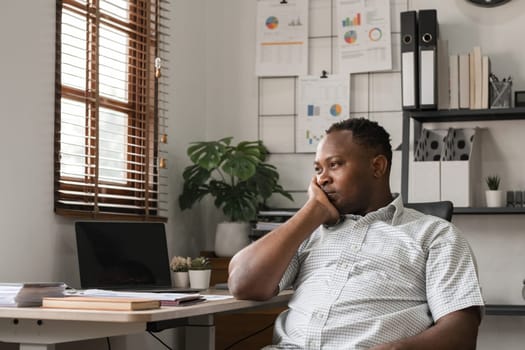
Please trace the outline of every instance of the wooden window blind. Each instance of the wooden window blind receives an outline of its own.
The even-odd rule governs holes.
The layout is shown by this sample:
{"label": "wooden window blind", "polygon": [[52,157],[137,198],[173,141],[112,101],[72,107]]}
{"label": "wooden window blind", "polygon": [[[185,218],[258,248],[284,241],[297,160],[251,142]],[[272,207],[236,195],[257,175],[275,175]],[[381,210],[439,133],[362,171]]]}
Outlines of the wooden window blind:
{"label": "wooden window blind", "polygon": [[166,159],[167,127],[167,61],[165,57],[168,53],[167,0],[57,0],[55,114],[55,212],[60,215],[98,219],[167,220],[167,163]]}

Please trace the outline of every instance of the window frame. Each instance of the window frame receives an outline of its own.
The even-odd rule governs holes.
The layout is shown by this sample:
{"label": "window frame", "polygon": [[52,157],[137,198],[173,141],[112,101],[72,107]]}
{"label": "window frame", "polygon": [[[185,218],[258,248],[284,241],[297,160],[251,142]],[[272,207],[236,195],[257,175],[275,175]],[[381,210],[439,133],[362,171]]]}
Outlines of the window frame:
{"label": "window frame", "polygon": [[[159,72],[154,61],[158,57],[160,40],[159,23],[160,0],[140,0],[128,1],[129,23],[100,10],[101,0],[88,0],[83,3],[73,0],[57,0],[55,111],[55,166],[54,185],[55,189],[54,208],[56,214],[60,215],[80,218],[167,221],[166,217],[161,215],[159,194],[160,168],[164,167],[166,160],[160,161],[159,150],[159,123],[158,104]],[[103,95],[99,88],[101,79],[99,65],[100,50],[99,44],[101,25],[108,25],[110,28],[127,33],[127,102]],[[103,108],[127,115],[125,184],[99,178],[100,162],[100,111]],[[67,10],[86,18],[86,84],[85,89],[62,85],[62,10]],[[62,103],[63,98],[85,104],[84,127],[84,178],[63,175],[61,171],[61,143]],[[151,23],[151,5],[155,8],[153,30]],[[78,192],[80,187],[84,187],[84,194]]]}

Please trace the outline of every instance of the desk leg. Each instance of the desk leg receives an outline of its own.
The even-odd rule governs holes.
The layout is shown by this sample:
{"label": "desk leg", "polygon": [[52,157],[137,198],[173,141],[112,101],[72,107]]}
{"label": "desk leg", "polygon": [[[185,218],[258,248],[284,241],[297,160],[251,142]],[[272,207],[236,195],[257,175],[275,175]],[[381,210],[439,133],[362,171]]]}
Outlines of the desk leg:
{"label": "desk leg", "polygon": [[19,347],[19,350],[55,350],[55,345],[53,344],[27,344],[21,343]]}
{"label": "desk leg", "polygon": [[188,324],[185,328],[185,349],[189,350],[194,349],[203,349],[215,350],[215,328],[213,315],[206,315],[204,316],[199,316],[188,318]]}

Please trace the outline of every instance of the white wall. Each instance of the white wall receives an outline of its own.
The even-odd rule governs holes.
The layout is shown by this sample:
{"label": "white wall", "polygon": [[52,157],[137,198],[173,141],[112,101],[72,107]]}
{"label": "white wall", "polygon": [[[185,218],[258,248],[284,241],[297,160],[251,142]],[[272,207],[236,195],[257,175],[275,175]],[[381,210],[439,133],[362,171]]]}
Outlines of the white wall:
{"label": "white wall", "polygon": [[[257,80],[254,74],[254,48],[255,32],[254,27],[255,1],[238,0],[218,1],[208,1],[208,11],[213,13],[208,23],[213,36],[208,42],[209,56],[207,77],[208,137],[213,138],[229,135],[245,138],[254,138],[257,134],[258,123],[257,110]],[[441,37],[449,40],[449,53],[467,52],[475,45],[481,46],[484,54],[490,55],[492,62],[492,72],[501,77],[512,75],[515,90],[525,90],[525,47],[520,44],[525,26],[525,2],[514,0],[501,7],[485,9],[468,4],[465,0],[390,0],[394,11],[431,8],[437,8]],[[454,221],[464,232],[471,244],[477,257],[484,294],[488,303],[505,303],[524,304],[521,295],[522,280],[525,276],[525,238],[523,234],[525,226],[525,215],[456,215]],[[352,83],[351,102],[354,106],[354,111],[378,119],[392,135],[394,148],[401,137],[401,120],[399,70],[395,68],[392,72],[356,76]],[[525,159],[522,153],[522,136],[525,131],[525,121],[512,121],[499,124],[495,122],[481,124],[487,133],[483,159],[482,174],[497,172],[503,177],[503,189],[525,189]],[[522,349],[525,342],[525,318],[487,316],[483,322],[479,339],[478,349],[485,350],[497,348],[504,350]],[[305,192],[313,155],[272,155],[271,161],[278,166],[286,188]],[[400,166],[394,163],[392,185],[393,190],[400,190]],[[310,66],[311,73],[316,74],[322,55],[316,47],[309,54],[318,60]],[[393,43],[399,39],[399,27],[398,14],[393,13]],[[292,207],[300,205],[305,196],[298,193],[296,203],[278,202]],[[287,130],[275,128],[272,132],[278,135],[287,134]],[[394,104],[399,112],[385,113]],[[394,46],[394,55],[399,55],[399,46]],[[400,162],[400,158],[396,155],[393,162]],[[289,92],[283,87],[282,93]],[[210,220],[210,232],[213,224]]]}
{"label": "white wall", "polygon": [[[74,220],[56,216],[53,211],[53,170],[55,23],[55,0],[19,0],[2,2],[0,6],[0,41],[3,47],[0,59],[0,119],[3,126],[0,130],[0,191],[2,195],[0,206],[0,282],[35,281],[63,281],[75,287],[79,287],[73,224]],[[207,1],[201,0],[172,1],[170,6],[172,46],[169,61],[169,77],[173,89],[169,106],[168,139],[169,191],[169,219],[166,225],[170,254],[196,254],[205,246],[200,209],[182,213],[178,210],[177,197],[180,192],[182,168],[188,163],[185,150],[190,141],[206,138],[206,49],[207,28],[201,24]],[[113,349],[163,349],[151,336],[142,334],[137,336],[112,338]],[[104,339],[63,345],[58,349],[108,349]],[[161,336],[170,341],[175,332],[164,332]],[[0,343],[0,349],[11,349],[15,347]]]}
{"label": "white wall", "polygon": [[[72,220],[55,216],[53,209],[54,34],[55,0],[19,0],[2,3],[0,14],[0,41],[4,48],[0,57],[0,118],[4,126],[0,131],[0,159],[3,163],[0,179],[2,198],[0,205],[0,281],[43,280],[61,280],[78,287],[78,282]],[[170,251],[174,254],[194,254],[200,250],[213,248],[214,225],[222,216],[208,203],[183,213],[178,210],[176,199],[180,192],[182,168],[187,164],[185,152],[188,142],[231,135],[238,139],[255,139],[258,134],[257,104],[258,100],[257,79],[254,75],[255,1],[239,0],[171,0],[171,31],[173,42],[169,64],[171,85],[173,89],[169,127],[170,201],[167,229]],[[472,7],[463,0],[390,0],[396,9],[437,8],[442,36],[448,38],[450,52],[462,52],[478,44],[491,56],[493,71],[500,76],[513,75],[515,89],[525,90],[525,49],[520,47],[521,35],[525,28],[525,2],[514,0],[501,7],[488,10]],[[525,216],[455,216],[454,221],[465,233],[477,255],[485,297],[489,303],[523,303],[520,294],[523,276],[525,239],[522,232],[525,225]],[[486,317],[482,326],[478,349],[521,349],[525,343],[524,320],[520,318],[500,317]],[[501,168],[508,189],[525,185],[521,169],[524,158],[519,158],[520,140],[506,140],[503,148],[493,154],[505,158],[505,163],[492,163],[487,171]],[[296,173],[310,171],[311,155],[282,155],[271,157],[283,174],[285,187],[297,190],[306,190],[305,175]],[[380,90],[381,83],[367,76],[358,78],[353,84],[353,104],[370,108],[370,104],[359,101]],[[113,349],[160,349],[149,337],[139,335],[113,339]],[[105,343],[101,340],[60,346],[59,349],[105,349]],[[383,119],[396,140],[400,138],[400,113]],[[497,140],[509,130],[524,127],[518,122],[509,122],[491,135]],[[377,95],[373,108],[381,109],[382,97]],[[289,206],[300,205],[305,193],[297,195],[298,200]],[[395,187],[399,181],[399,170],[394,170]],[[385,83],[398,79],[394,71]],[[510,162],[506,157],[508,147],[512,148]],[[0,349],[13,348],[0,343]],[[31,24],[22,27],[23,20]]]}

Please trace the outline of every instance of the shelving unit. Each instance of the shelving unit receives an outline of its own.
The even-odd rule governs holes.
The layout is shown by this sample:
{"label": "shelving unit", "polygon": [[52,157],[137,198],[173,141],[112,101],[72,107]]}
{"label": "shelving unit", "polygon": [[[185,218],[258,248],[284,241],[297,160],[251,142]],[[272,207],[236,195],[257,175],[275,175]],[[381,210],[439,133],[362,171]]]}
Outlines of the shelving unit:
{"label": "shelving unit", "polygon": [[[408,199],[409,169],[409,146],[413,140],[410,140],[410,124],[412,119],[414,126],[414,140],[418,140],[422,127],[422,123],[438,123],[457,122],[482,121],[525,120],[525,107],[518,108],[498,109],[472,110],[440,110],[424,111],[420,110],[408,111],[403,112],[402,151],[402,176],[401,191],[403,198]],[[477,208],[454,207],[454,214],[525,214],[525,207],[512,207],[490,208],[483,207]]]}

